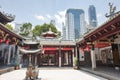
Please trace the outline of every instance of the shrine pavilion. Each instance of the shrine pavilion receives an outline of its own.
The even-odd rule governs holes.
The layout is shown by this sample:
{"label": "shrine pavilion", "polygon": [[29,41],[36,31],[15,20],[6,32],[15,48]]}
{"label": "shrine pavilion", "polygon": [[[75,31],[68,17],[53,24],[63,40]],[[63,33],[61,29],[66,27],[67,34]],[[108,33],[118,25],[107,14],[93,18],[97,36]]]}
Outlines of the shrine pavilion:
{"label": "shrine pavilion", "polygon": [[73,66],[73,57],[76,56],[75,53],[75,42],[73,41],[67,41],[67,40],[65,41],[57,37],[58,35],[55,33],[51,31],[53,30],[49,29],[50,30],[46,32],[41,35],[43,37],[40,41],[40,44],[42,48],[43,52],[43,53],[41,56],[39,53],[38,60],[38,65],[41,66],[60,66],[58,67],[65,66]]}
{"label": "shrine pavilion", "polygon": [[21,47],[19,49],[21,53],[22,57],[21,59],[22,61],[22,66],[25,67],[29,65],[36,66],[38,65],[37,60],[38,53],[39,55],[41,53],[41,49],[40,46],[38,42],[34,41],[25,40],[24,42],[23,40],[23,43]]}

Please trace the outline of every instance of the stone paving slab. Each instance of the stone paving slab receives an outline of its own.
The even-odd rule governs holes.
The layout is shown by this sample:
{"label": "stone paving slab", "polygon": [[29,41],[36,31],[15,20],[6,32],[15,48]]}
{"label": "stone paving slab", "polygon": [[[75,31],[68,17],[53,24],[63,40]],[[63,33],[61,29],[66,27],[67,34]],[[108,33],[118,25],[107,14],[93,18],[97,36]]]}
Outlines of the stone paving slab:
{"label": "stone paving slab", "polygon": [[103,69],[98,69],[94,71],[90,68],[81,68],[79,69],[93,74],[98,75],[102,77],[106,78],[110,80],[120,80],[120,72],[118,71],[113,70],[115,71],[112,70],[109,70],[105,69],[107,70]]}
{"label": "stone paving slab", "polygon": [[[62,69],[49,69],[51,70],[45,69],[47,70],[43,69],[45,70],[39,70],[39,80],[107,80],[107,79],[100,77],[99,77],[95,75],[91,74],[78,70],[68,69],[69,70],[65,69],[66,70]],[[22,70],[17,70],[13,71],[0,75],[0,80],[24,80],[25,76],[26,69],[20,69]]]}

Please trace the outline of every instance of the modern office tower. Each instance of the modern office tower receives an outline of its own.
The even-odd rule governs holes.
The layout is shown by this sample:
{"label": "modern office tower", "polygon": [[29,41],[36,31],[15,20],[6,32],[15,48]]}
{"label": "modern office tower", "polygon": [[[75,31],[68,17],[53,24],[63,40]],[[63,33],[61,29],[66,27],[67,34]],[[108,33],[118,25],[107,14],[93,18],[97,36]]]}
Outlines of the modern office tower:
{"label": "modern office tower", "polygon": [[66,32],[67,40],[75,40],[80,38],[82,33],[84,32],[84,24],[85,20],[84,11],[81,9],[68,9],[66,13],[66,17],[65,15],[66,19],[65,21],[66,23]]}
{"label": "modern office tower", "polygon": [[85,24],[85,28],[84,33],[87,33],[88,29],[88,25],[86,21],[85,20],[84,26]]}
{"label": "modern office tower", "polygon": [[20,26],[21,28],[23,24],[21,24],[15,23],[15,25],[14,32],[18,34],[20,33]]}
{"label": "modern office tower", "polygon": [[89,20],[89,25],[94,26],[92,27],[97,27],[97,21],[96,14],[96,10],[94,6],[95,5],[90,5],[89,8],[88,12]]}
{"label": "modern office tower", "polygon": [[65,40],[66,40],[66,28],[63,22],[62,25],[62,39]]}
{"label": "modern office tower", "polygon": [[56,24],[55,20],[51,20],[50,23],[54,25],[56,25]]}

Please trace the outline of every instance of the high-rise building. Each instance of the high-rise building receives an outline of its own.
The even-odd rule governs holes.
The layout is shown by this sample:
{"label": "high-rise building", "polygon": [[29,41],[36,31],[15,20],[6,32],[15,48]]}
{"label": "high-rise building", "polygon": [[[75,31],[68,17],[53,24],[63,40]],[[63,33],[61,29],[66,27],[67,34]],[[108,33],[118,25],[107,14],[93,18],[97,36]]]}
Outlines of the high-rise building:
{"label": "high-rise building", "polygon": [[66,28],[63,22],[62,25],[62,39],[65,40],[66,40]]}
{"label": "high-rise building", "polygon": [[82,33],[84,32],[84,24],[85,20],[84,11],[81,9],[68,9],[66,13],[66,17],[65,15],[66,19],[66,22],[65,20],[66,24],[66,32],[67,40],[75,40],[80,38]]}
{"label": "high-rise building", "polygon": [[97,21],[96,14],[96,10],[94,6],[95,5],[90,5],[88,11],[89,21],[89,25],[94,26],[92,27],[97,27]]}
{"label": "high-rise building", "polygon": [[51,20],[50,23],[54,25],[56,25],[55,20]]}

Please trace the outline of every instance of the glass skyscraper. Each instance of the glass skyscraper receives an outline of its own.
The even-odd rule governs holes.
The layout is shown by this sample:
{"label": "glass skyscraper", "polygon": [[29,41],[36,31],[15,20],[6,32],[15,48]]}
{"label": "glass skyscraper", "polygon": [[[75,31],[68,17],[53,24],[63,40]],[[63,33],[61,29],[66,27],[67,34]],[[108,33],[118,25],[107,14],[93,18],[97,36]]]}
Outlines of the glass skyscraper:
{"label": "glass skyscraper", "polygon": [[62,25],[62,39],[65,40],[66,40],[66,28],[63,22]]}
{"label": "glass skyscraper", "polygon": [[66,22],[65,20],[66,24],[66,36],[67,38],[65,39],[70,40],[75,40],[80,38],[82,36],[80,36],[84,31],[84,21],[85,23],[84,11],[81,9],[68,9],[66,13],[66,17],[65,15],[66,19]]}
{"label": "glass skyscraper", "polygon": [[97,27],[97,21],[96,14],[96,10],[94,6],[95,5],[90,5],[89,8],[88,12],[89,20],[89,24],[93,27]]}

